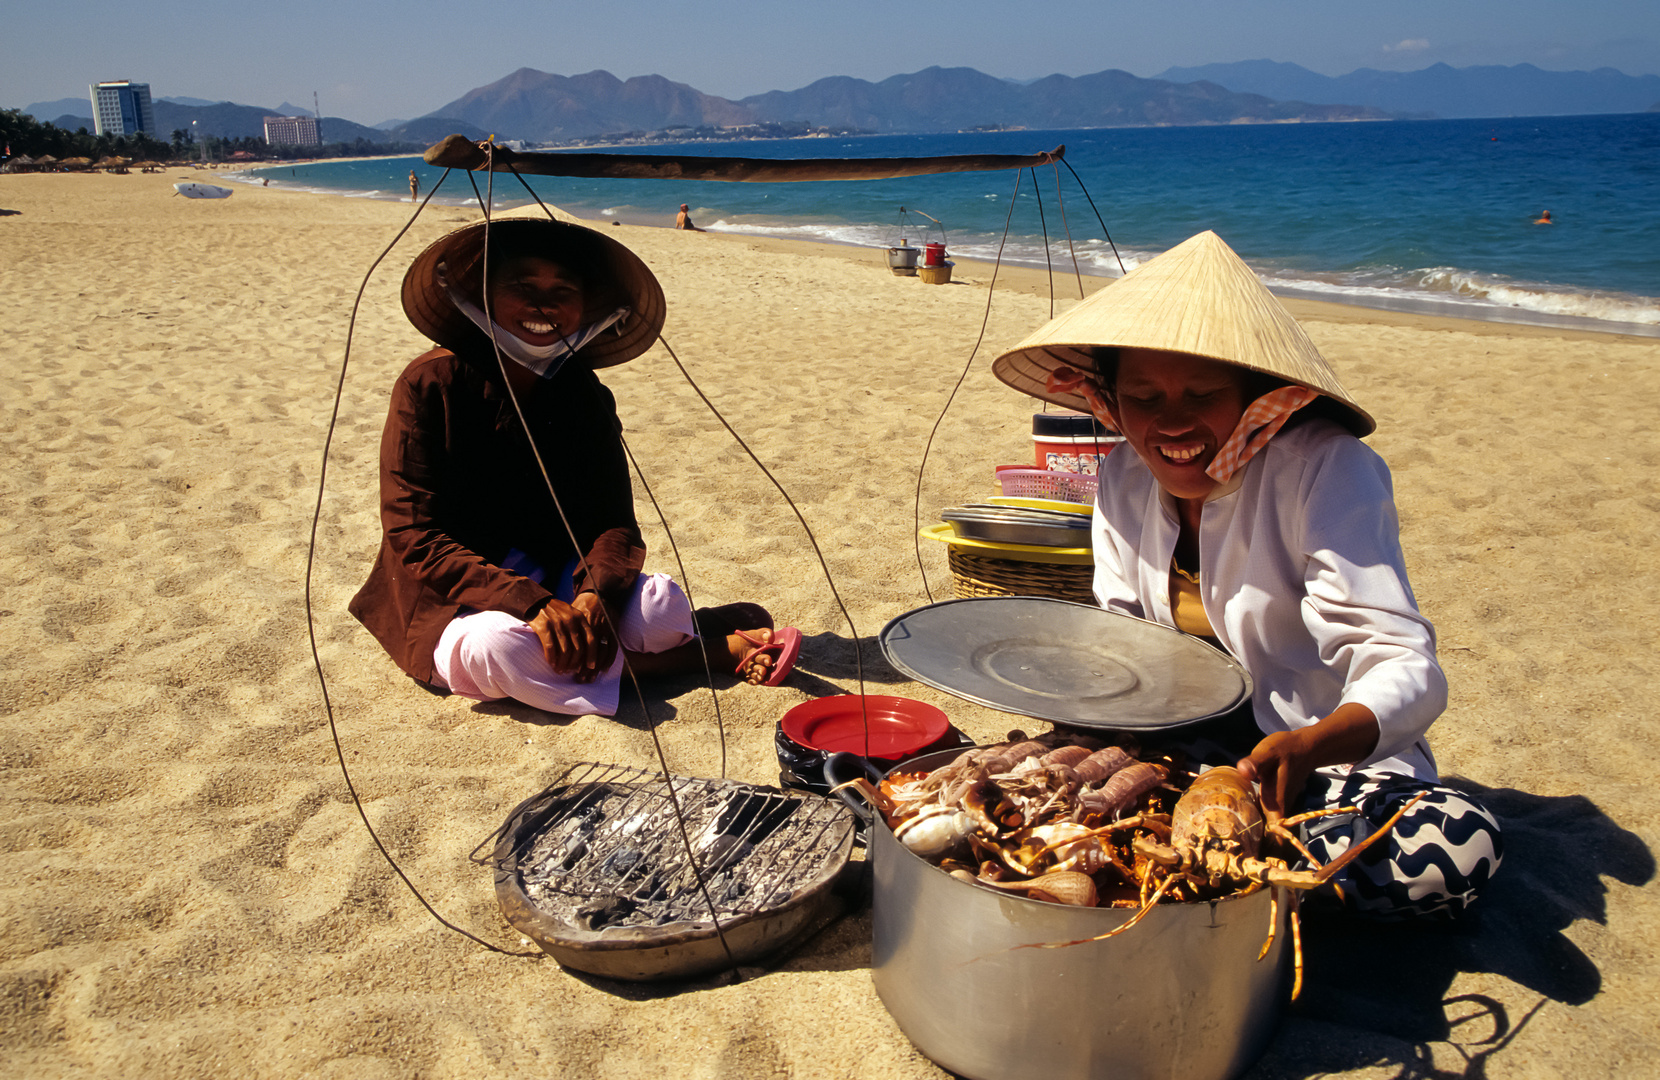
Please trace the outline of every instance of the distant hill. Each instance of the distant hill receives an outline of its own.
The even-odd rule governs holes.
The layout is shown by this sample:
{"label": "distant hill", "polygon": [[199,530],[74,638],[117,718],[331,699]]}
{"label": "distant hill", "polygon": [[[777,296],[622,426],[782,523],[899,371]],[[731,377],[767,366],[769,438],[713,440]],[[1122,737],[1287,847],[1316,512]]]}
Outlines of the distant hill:
{"label": "distant hill", "polygon": [[1020,85],[967,68],[930,68],[911,74],[893,76],[877,84],[845,77],[826,78],[794,92],[777,91],[740,100],[763,121],[802,120],[819,125],[840,125],[885,132],[949,131],[990,125],[1043,128],[1179,125],[1255,122],[1387,119],[1382,110],[1336,105],[1273,101],[1258,94],[1239,94],[1207,82],[1183,84],[1139,78],[1125,71],[1109,70],[1079,77],[1053,75]]}
{"label": "distant hill", "polygon": [[1271,101],[1259,95],[1234,93],[1219,86],[1142,79],[1118,70],[1075,78],[1056,74],[1021,85],[970,69],[934,67],[874,83],[849,77],[827,77],[796,91],[774,91],[733,102],[654,75],[620,80],[604,70],[568,77],[522,68],[499,81],[474,90],[430,115],[463,119],[505,138],[552,141],[683,126],[794,123],[885,132],[935,132],[977,127],[1074,127],[1171,125],[1302,120],[1387,119],[1383,110],[1337,105]]}
{"label": "distant hill", "polygon": [[42,122],[51,122],[52,117],[66,114],[75,116],[89,115],[91,111],[90,96],[80,96],[30,104],[20,111],[31,116]]}
{"label": "distant hill", "polygon": [[[296,110],[244,105],[226,102],[205,106],[186,106],[156,99],[153,103],[158,137],[166,141],[174,130],[192,131],[192,122],[196,123],[195,132],[228,138],[264,137],[263,121],[266,116],[285,115],[309,115],[309,110]],[[386,133],[341,118],[325,117],[320,123],[320,135],[325,142],[352,142],[359,138],[379,143],[387,141]]]}
{"label": "distant hill", "polygon": [[391,128],[379,132],[382,142],[393,141],[417,144],[424,149],[451,134],[459,134],[470,140],[481,141],[493,133],[466,121],[451,117],[431,116],[401,122]]}
{"label": "distant hill", "polygon": [[1291,63],[1260,60],[1165,70],[1157,78],[1178,82],[1208,81],[1235,91],[1320,103],[1351,102],[1402,114],[1439,116],[1448,118],[1643,112],[1660,101],[1660,75],[1630,76],[1609,67],[1590,71],[1547,71],[1530,64],[1453,68],[1442,63],[1414,72],[1388,72],[1365,68],[1339,77],[1324,76]]}
{"label": "distant hill", "polygon": [[728,100],[703,94],[691,87],[654,75],[621,80],[602,70],[569,77],[522,68],[496,82],[475,89],[427,116],[462,119],[502,138],[555,141],[613,132],[654,130],[673,126],[734,125],[752,122],[750,112]]}

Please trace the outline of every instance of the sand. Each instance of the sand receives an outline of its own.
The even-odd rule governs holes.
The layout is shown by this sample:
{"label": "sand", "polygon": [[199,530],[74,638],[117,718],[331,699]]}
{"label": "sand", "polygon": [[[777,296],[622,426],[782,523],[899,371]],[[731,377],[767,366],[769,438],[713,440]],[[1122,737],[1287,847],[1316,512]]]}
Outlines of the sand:
{"label": "sand", "polygon": [[[869,909],[848,914],[791,955],[732,979],[642,987],[571,975],[551,960],[489,952],[439,925],[386,869],[343,786],[307,643],[303,580],[323,443],[358,285],[411,212],[405,205],[238,186],[228,201],[173,199],[169,175],[0,176],[0,296],[8,389],[0,405],[0,1051],[10,1076],[199,1076],[936,1077],[872,990]],[[1510,850],[1478,920],[1455,931],[1310,922],[1308,987],[1250,1077],[1648,1075],[1660,1069],[1660,906],[1654,885],[1657,679],[1660,347],[1655,341],[1292,304],[1379,430],[1370,441],[1392,464],[1415,592],[1438,628],[1453,701],[1431,736],[1444,772],[1485,798],[1502,820]],[[660,277],[670,302],[666,337],[704,390],[801,507],[861,637],[867,686],[940,704],[975,739],[1043,725],[965,705],[888,670],[870,639],[890,617],[927,601],[912,546],[916,468],[933,423],[982,330],[991,267],[961,262],[949,287],[892,277],[878,252],[616,226]],[[431,208],[370,280],[359,312],[322,506],[313,589],[316,633],[347,761],[369,817],[428,900],[451,921],[513,952],[527,952],[468,853],[518,803],[580,759],[650,764],[654,724],[674,771],[707,777],[721,770],[712,699],[694,679],[660,685],[614,720],[437,699],[413,687],[344,611],[376,548],[376,451],[391,379],[424,344],[399,313],[395,290],[417,247],[477,215]],[[701,604],[757,599],[807,638],[798,673],[778,689],[719,684],[733,779],[775,783],[772,725],[790,705],[855,685],[853,638],[795,516],[657,349],[605,376]],[[992,492],[992,466],[1029,460],[1030,402],[990,378],[989,360],[1049,314],[1033,276],[1003,274],[973,368],[935,438],[920,502],[925,522],[942,506]],[[675,569],[657,515],[636,488],[655,569]],[[950,595],[942,550],[923,551],[935,597]],[[1033,1040],[1069,1017],[1032,1017]]]}

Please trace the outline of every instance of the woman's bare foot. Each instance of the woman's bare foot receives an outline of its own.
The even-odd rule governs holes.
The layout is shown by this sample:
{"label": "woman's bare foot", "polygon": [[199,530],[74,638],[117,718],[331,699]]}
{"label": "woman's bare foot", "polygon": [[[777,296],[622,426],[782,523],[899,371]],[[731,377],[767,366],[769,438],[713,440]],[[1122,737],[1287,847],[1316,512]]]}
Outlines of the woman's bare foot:
{"label": "woman's bare foot", "polygon": [[748,637],[735,633],[726,636],[726,646],[729,654],[731,669],[736,670],[742,665],[741,675],[750,685],[761,685],[769,676],[775,659],[771,652],[764,651],[753,642],[770,643],[773,637],[770,626],[747,630]]}
{"label": "woman's bare foot", "polygon": [[770,643],[773,639],[774,619],[762,605],[746,602],[738,602],[714,607],[698,608],[694,614],[699,631],[707,645],[710,665],[719,667],[724,662],[726,670],[738,672],[751,685],[763,684],[770,675],[776,659],[776,650],[759,652],[760,644]]}

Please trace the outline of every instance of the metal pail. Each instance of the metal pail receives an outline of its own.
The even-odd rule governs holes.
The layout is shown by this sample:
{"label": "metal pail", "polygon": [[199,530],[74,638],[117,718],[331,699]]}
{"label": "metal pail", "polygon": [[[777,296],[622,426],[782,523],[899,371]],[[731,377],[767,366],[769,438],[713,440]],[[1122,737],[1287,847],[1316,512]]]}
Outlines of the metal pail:
{"label": "metal pail", "polygon": [[[1132,910],[1069,907],[996,892],[958,881],[903,848],[879,821],[870,832],[874,885],[873,978],[878,994],[904,1033],[922,1053],[946,1069],[974,1080],[1053,1080],[1057,1077],[1163,1078],[1186,1080],[1223,1080],[1246,1070],[1268,1046],[1289,989],[1286,906],[1268,957],[1255,960],[1269,929],[1270,895],[1266,889],[1218,902],[1160,905],[1119,938],[1054,949],[1022,949],[1015,946],[1091,938],[1125,922]],[[961,750],[915,758],[904,766],[907,772],[939,767]]]}
{"label": "metal pail", "polygon": [[900,275],[915,275],[920,249],[903,245],[887,249],[889,267],[894,273]]}

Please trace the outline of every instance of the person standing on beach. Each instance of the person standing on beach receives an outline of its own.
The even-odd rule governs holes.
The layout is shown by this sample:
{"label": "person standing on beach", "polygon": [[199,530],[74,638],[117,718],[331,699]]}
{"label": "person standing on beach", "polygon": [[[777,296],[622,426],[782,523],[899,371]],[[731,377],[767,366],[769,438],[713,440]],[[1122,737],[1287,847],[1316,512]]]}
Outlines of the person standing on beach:
{"label": "person standing on beach", "polygon": [[766,609],[748,602],[692,611],[683,590],[667,575],[642,573],[645,557],[614,398],[594,370],[635,359],[655,342],[666,312],[662,289],[646,265],[622,244],[591,230],[563,222],[517,220],[472,225],[439,239],[416,258],[403,280],[405,315],[438,346],[412,361],[395,383],[381,450],[381,543],[371,574],[348,607],[407,674],[432,691],[480,700],[510,698],[552,713],[613,715],[625,662],[639,676],[691,673],[725,665],[751,683],[779,684],[792,668],[802,640],[795,628],[775,629]]}
{"label": "person standing on beach", "polygon": [[412,169],[409,173],[408,183],[411,194],[411,201],[414,202],[418,201],[419,187],[419,181],[416,172]]}
{"label": "person standing on beach", "polygon": [[[1237,659],[1252,677],[1253,699],[1205,733],[1221,745],[1220,760],[1256,783],[1268,818],[1355,807],[1302,822],[1298,834],[1310,862],[1328,864],[1418,796],[1389,834],[1334,876],[1346,909],[1381,918],[1460,915],[1487,886],[1503,855],[1498,822],[1475,798],[1442,783],[1425,732],[1447,705],[1447,681],[1436,659],[1434,628],[1419,611],[1408,581],[1388,468],[1360,439],[1377,425],[1349,396],[1313,343],[1244,262],[1213,233],[1205,232],[1139,266],[997,358],[993,374],[1017,389],[1063,407],[1086,409],[1122,433],[1134,452],[1109,454],[1101,468],[1093,526],[1094,592],[1101,607],[1196,635]],[[1313,895],[1337,897],[1329,885]]]}
{"label": "person standing on beach", "polygon": [[706,230],[696,227],[690,218],[688,204],[682,203],[679,208],[675,228],[681,230],[702,232]]}

